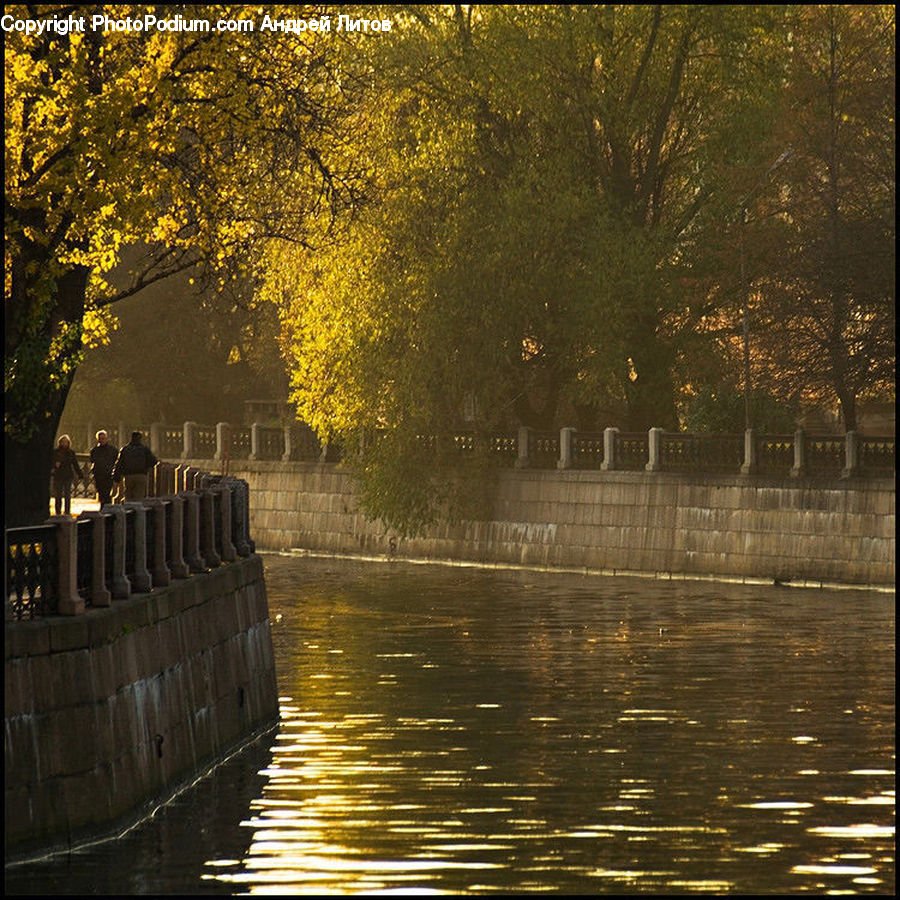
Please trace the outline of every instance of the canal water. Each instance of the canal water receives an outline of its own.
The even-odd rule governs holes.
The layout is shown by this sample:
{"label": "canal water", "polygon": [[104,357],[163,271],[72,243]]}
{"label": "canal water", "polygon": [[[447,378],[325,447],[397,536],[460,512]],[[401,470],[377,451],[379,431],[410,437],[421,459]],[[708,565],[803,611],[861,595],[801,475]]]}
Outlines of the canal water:
{"label": "canal water", "polygon": [[65,857],[5,869],[7,894],[129,894],[728,893],[895,893],[895,623],[893,594],[572,575],[267,555],[265,559],[281,701],[279,726],[219,767],[138,828],[117,840]]}

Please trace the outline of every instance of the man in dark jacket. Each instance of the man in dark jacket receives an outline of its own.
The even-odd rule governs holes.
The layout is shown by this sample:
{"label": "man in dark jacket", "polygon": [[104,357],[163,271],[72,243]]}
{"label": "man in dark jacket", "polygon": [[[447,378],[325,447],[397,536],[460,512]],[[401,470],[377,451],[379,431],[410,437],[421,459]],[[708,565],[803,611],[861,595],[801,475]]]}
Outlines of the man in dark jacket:
{"label": "man in dark jacket", "polygon": [[157,463],[157,459],[148,447],[143,444],[141,431],[134,431],[131,436],[131,441],[119,451],[118,457],[113,468],[113,479],[117,484],[124,480],[125,497],[126,501],[142,500],[147,496],[148,473]]}
{"label": "man in dark jacket", "polygon": [[112,502],[113,469],[118,455],[118,448],[109,442],[108,434],[105,430],[101,430],[96,433],[96,445],[90,450],[90,457],[92,465],[92,473],[99,501],[101,507]]}

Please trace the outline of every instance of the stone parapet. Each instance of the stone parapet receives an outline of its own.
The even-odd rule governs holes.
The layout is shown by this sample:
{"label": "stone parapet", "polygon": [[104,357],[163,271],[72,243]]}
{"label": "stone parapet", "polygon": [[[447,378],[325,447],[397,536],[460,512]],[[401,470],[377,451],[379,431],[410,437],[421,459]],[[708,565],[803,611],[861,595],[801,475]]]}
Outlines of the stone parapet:
{"label": "stone parapet", "polygon": [[366,519],[359,510],[350,473],[340,466],[315,463],[254,461],[242,463],[232,474],[247,481],[254,499],[250,526],[259,549],[280,550],[293,548],[336,553],[389,554],[392,537],[395,556],[658,574],[680,577],[716,577],[814,584],[831,583],[864,586],[893,586],[895,575],[895,488],[893,479],[836,478],[831,482],[786,473],[784,477],[708,476],[672,472],[514,469],[499,471],[490,488],[490,519],[430,528],[422,538],[402,539]]}
{"label": "stone parapet", "polygon": [[277,719],[277,690],[262,561],[254,555],[205,573],[74,616],[61,616],[6,624],[5,683],[5,846],[7,860],[35,853],[66,849],[123,827],[226,752]]}

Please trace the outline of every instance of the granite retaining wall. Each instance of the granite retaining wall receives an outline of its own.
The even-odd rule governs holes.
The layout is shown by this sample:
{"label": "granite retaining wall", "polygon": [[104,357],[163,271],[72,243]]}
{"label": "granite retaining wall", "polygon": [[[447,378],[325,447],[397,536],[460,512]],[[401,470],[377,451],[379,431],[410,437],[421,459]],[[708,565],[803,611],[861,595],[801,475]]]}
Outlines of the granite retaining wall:
{"label": "granite retaining wall", "polygon": [[895,574],[895,487],[893,479],[771,479],[741,476],[716,477],[655,472],[499,470],[487,501],[490,512],[485,520],[433,527],[422,539],[402,540],[360,513],[349,473],[339,465],[314,463],[232,462],[233,475],[248,480],[252,494],[251,529],[260,549],[278,550],[292,548],[341,553],[390,554],[404,557],[583,569],[604,572],[790,581],[810,584],[893,585]]}
{"label": "granite retaining wall", "polygon": [[116,831],[137,819],[226,752],[277,721],[277,691],[262,560],[255,555],[84,614],[6,623],[5,698],[5,847],[7,860],[65,848]]}

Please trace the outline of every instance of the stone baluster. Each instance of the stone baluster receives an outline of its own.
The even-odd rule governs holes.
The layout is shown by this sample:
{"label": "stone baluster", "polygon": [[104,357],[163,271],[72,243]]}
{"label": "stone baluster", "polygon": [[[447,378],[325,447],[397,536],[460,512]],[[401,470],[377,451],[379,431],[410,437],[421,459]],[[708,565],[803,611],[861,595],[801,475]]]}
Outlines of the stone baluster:
{"label": "stone baluster", "polygon": [[656,427],[649,430],[648,435],[648,460],[645,466],[645,470],[649,472],[661,471],[661,447],[664,429]]}
{"label": "stone baluster", "polygon": [[790,472],[791,477],[801,477],[805,475],[807,467],[806,456],[806,443],[804,433],[802,429],[798,429],[794,435],[793,449],[794,451],[794,462]]}
{"label": "stone baluster", "polygon": [[111,604],[111,594],[106,585],[106,543],[105,538],[107,526],[113,527],[113,520],[106,514],[99,511],[82,512],[82,516],[92,521],[93,547],[91,587],[91,599],[93,607],[105,607]]}
{"label": "stone baluster", "polygon": [[46,524],[53,524],[56,528],[57,550],[57,564],[58,614],[63,615],[76,615],[83,614],[85,610],[84,600],[79,596],[77,588],[77,522],[69,516],[54,516],[46,519]]}
{"label": "stone baluster", "polygon": [[619,428],[607,427],[604,431],[604,458],[601,464],[601,470],[616,470],[616,438],[619,432]]}
{"label": "stone baluster", "polygon": [[146,509],[141,501],[133,501],[122,504],[126,511],[130,510],[133,517],[133,541],[133,570],[126,573],[130,581],[134,593],[145,593],[152,590],[152,579],[146,565],[147,557]]}
{"label": "stone baluster", "polygon": [[530,464],[530,448],[532,429],[527,426],[520,426],[517,435],[517,457],[515,461],[515,468],[528,468]]}
{"label": "stone baluster", "polygon": [[859,436],[855,430],[845,432],[844,466],[841,473],[841,478],[847,478],[852,477],[858,474],[860,465]]}
{"label": "stone baluster", "polygon": [[249,460],[258,460],[262,458],[261,442],[262,436],[262,426],[257,422],[251,423],[250,434],[250,447]]}
{"label": "stone baluster", "polygon": [[193,421],[186,421],[183,426],[183,448],[181,456],[182,459],[192,459],[196,458],[196,435],[198,424]]}
{"label": "stone baluster", "polygon": [[226,458],[230,456],[231,448],[231,427],[229,423],[221,422],[216,424],[216,450],[213,458],[218,461]]}
{"label": "stone baluster", "polygon": [[200,470],[199,470],[192,466],[188,466],[185,471],[185,491],[196,492],[199,488],[199,480]]}
{"label": "stone baluster", "polygon": [[187,532],[186,546],[187,554],[185,561],[191,573],[205,572],[206,566],[200,552],[200,498],[197,492],[190,490],[182,493],[185,503],[184,512],[185,510],[184,525]]}
{"label": "stone baluster", "polygon": [[559,444],[560,450],[560,456],[556,467],[561,470],[565,470],[571,468],[573,464],[573,439],[577,429],[570,427],[563,427],[560,432],[560,440]]}
{"label": "stone baluster", "polygon": [[254,550],[250,537],[249,526],[249,486],[247,482],[241,479],[235,479],[232,483],[232,515],[236,524],[234,544],[238,554],[244,557],[249,556]]}
{"label": "stone baluster", "polygon": [[183,555],[186,500],[183,496],[176,494],[170,494],[163,499],[169,503],[170,515],[170,527],[167,532],[168,544],[168,567],[173,578],[186,578],[191,573]]}
{"label": "stone baluster", "polygon": [[164,433],[164,424],[157,422],[153,422],[150,427],[150,450],[159,458],[163,457]]}
{"label": "stone baluster", "polygon": [[221,541],[220,552],[222,560],[229,562],[234,561],[237,557],[236,549],[232,541],[232,490],[230,484],[226,482],[221,482],[213,488],[219,494],[219,511],[221,526]]}
{"label": "stone baluster", "polygon": [[293,449],[293,430],[291,425],[286,425],[283,427],[284,441],[284,451],[281,457],[281,461],[290,461]]}
{"label": "stone baluster", "polygon": [[167,535],[166,530],[166,506],[164,501],[157,497],[153,497],[144,501],[144,505],[147,510],[147,515],[153,516],[154,527],[153,532],[152,563],[151,575],[153,588],[168,586],[171,581],[171,574],[166,562]]}
{"label": "stone baluster", "polygon": [[131,593],[131,585],[126,574],[126,549],[127,533],[126,512],[123,505],[112,504],[103,506],[101,511],[111,517],[106,526],[113,528],[113,544],[112,577],[109,586],[114,599],[124,599],[129,597]]}
{"label": "stone baluster", "polygon": [[200,552],[207,568],[214,568],[221,565],[221,559],[216,549],[215,542],[215,505],[213,492],[209,489],[201,488],[198,493],[200,501]]}
{"label": "stone baluster", "polygon": [[756,436],[754,429],[746,429],[744,433],[744,461],[741,467],[741,474],[746,475],[752,475],[756,474],[758,467],[758,458]]}

